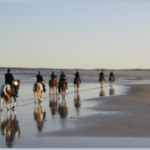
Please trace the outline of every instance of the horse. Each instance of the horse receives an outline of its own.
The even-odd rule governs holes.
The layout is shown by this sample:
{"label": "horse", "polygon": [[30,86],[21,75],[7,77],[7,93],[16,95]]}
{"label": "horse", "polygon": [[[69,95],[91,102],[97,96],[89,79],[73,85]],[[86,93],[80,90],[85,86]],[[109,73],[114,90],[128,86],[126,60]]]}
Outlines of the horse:
{"label": "horse", "polygon": [[68,112],[68,108],[66,106],[66,101],[63,97],[62,100],[59,104],[58,111],[59,109],[59,113],[61,118],[65,118],[67,116]]}
{"label": "horse", "polygon": [[[14,87],[8,84],[5,84],[1,86],[1,92],[0,90],[1,100],[1,111],[3,111],[3,103],[2,105],[3,101],[4,98],[4,102],[5,101],[7,105],[7,108],[9,111],[10,107],[11,106],[9,106],[11,102],[11,98],[13,97],[14,101],[14,105],[10,108],[13,109],[14,109],[16,105],[16,102],[15,91]],[[13,82],[17,87],[19,91],[20,81],[20,80],[13,80]]]}
{"label": "horse", "polygon": [[113,76],[109,76],[109,81],[111,87],[113,85],[114,77]]}
{"label": "horse", "polygon": [[67,87],[66,81],[65,80],[61,80],[63,81],[60,81],[58,88],[59,88],[59,93],[62,92],[62,96],[65,96]]}
{"label": "horse", "polygon": [[50,106],[51,110],[52,115],[55,115],[58,111],[58,104],[57,97],[56,97],[53,95],[51,96],[50,97],[49,108]]}
{"label": "horse", "polygon": [[45,121],[46,113],[43,108],[41,103],[40,101],[36,107],[36,103],[34,109],[34,118],[37,123],[37,127],[39,132],[41,132],[43,128],[44,123]]}
{"label": "horse", "polygon": [[78,92],[79,91],[79,87],[81,83],[80,78],[75,78],[74,81],[74,90],[76,86],[76,91]]}
{"label": "horse", "polygon": [[49,81],[49,87],[50,93],[51,95],[53,91],[53,94],[55,89],[57,95],[57,86],[58,76],[55,76],[55,78],[50,80]]}
{"label": "horse", "polygon": [[[41,102],[42,101],[43,87],[42,83],[38,82],[37,82],[33,85],[33,89],[35,102],[36,104],[36,100],[37,98],[38,102]],[[45,82],[45,81],[44,80],[44,82]]]}
{"label": "horse", "polygon": [[7,117],[5,121],[3,121],[3,113],[1,113],[1,126],[2,136],[3,134],[6,138],[6,144],[9,148],[12,147],[12,146],[14,143],[15,138],[20,136],[20,129],[19,124],[17,118],[16,112],[14,110],[13,114],[14,112],[14,117],[12,120],[12,113],[10,116],[10,111],[11,110],[7,111]]}
{"label": "horse", "polygon": [[103,76],[99,78],[99,81],[101,85],[101,89],[102,88],[105,82],[105,77]]}

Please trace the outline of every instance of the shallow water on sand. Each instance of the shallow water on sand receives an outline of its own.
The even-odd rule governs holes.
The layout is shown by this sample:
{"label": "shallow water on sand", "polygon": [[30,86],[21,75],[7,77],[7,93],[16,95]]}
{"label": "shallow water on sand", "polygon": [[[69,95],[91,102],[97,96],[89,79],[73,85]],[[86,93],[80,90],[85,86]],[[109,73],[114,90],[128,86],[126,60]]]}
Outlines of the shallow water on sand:
{"label": "shallow water on sand", "polygon": [[[13,136],[11,137],[4,135],[3,128],[1,131],[0,141],[1,141],[0,147],[28,147],[23,144],[25,140],[31,140],[36,141],[29,144],[29,147],[36,147],[36,143],[39,143],[39,138],[42,138],[40,134],[49,132],[57,130],[63,130],[67,128],[73,128],[76,126],[72,122],[72,120],[81,117],[89,115],[93,115],[95,113],[99,113],[95,110],[90,110],[87,108],[94,106],[96,102],[86,101],[88,99],[99,97],[103,98],[103,96],[113,96],[127,92],[130,88],[118,85],[114,85],[110,92],[110,88],[107,83],[102,89],[99,84],[91,83],[82,83],[80,89],[79,93],[74,92],[74,88],[70,82],[69,87],[66,95],[64,100],[60,94],[58,100],[58,96],[54,95],[50,96],[49,91],[48,85],[46,85],[47,92],[43,94],[43,101],[39,105],[34,103],[33,85],[20,85],[19,96],[17,100],[17,105],[15,110],[16,114],[16,119],[14,119],[14,113],[10,111],[8,115],[10,119],[7,119],[6,103],[3,103],[4,109],[5,110],[1,113],[1,117],[3,121],[3,126],[1,122],[1,127],[4,126],[4,122],[11,121],[11,126],[15,125],[18,130],[15,131]],[[59,112],[59,108],[50,107],[50,101],[57,101],[57,106],[65,102],[66,104]],[[34,114],[35,107],[37,109],[42,108],[44,113],[39,117]],[[43,145],[41,142],[41,147],[48,147]],[[19,133],[19,137],[15,136]]]}

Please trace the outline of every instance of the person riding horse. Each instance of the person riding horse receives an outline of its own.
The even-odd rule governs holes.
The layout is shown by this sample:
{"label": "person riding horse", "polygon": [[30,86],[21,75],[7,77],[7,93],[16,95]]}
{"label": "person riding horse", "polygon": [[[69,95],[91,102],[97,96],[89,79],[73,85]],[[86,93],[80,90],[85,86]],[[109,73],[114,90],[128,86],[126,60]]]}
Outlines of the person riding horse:
{"label": "person riding horse", "polygon": [[42,84],[43,88],[43,92],[46,92],[45,84],[42,82],[44,81],[40,71],[39,70],[37,76],[36,74],[37,82],[40,82]]}
{"label": "person riding horse", "polygon": [[81,83],[80,75],[78,71],[75,73],[75,78],[74,81],[77,77],[78,78],[80,79],[80,83]]}
{"label": "person riding horse", "polygon": [[55,76],[54,72],[52,72],[51,77],[51,79],[55,79],[56,75]]}
{"label": "person riding horse", "polygon": [[51,77],[52,80],[55,80],[55,81],[57,85],[57,82],[55,79],[56,76],[54,72],[52,72]]}
{"label": "person riding horse", "polygon": [[100,79],[99,77],[100,82],[103,76],[104,78],[104,74],[102,70],[99,75]]}
{"label": "person riding horse", "polygon": [[110,78],[112,76],[114,79],[115,82],[115,78],[113,72],[110,72]]}
{"label": "person riding horse", "polygon": [[11,69],[8,69],[6,74],[5,75],[5,84],[8,84],[12,86],[15,90],[15,97],[18,97],[18,90],[17,86],[13,83],[14,78],[11,72]]}
{"label": "person riding horse", "polygon": [[[60,87],[60,82],[63,81],[65,81],[66,83],[66,85],[68,85],[68,83],[67,83],[66,79],[66,75],[63,70],[60,75],[59,85]],[[67,86],[67,90],[68,88],[68,86]]]}

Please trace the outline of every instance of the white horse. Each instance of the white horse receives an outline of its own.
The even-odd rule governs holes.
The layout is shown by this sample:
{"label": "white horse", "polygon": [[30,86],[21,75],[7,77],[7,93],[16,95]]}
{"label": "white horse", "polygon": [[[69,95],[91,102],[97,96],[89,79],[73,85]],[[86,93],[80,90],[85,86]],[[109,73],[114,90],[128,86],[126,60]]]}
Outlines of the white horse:
{"label": "white horse", "polygon": [[35,102],[35,104],[37,99],[39,103],[40,102],[42,101],[43,88],[43,85],[39,82],[37,82],[33,85],[33,89]]}

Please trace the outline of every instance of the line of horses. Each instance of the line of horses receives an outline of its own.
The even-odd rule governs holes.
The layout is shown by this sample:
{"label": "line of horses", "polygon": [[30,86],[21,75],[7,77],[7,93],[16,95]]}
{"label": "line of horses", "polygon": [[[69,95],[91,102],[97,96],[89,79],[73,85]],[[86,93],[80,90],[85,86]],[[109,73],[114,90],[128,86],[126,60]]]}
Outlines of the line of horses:
{"label": "line of horses", "polygon": [[[16,100],[14,88],[10,85],[9,84],[5,84],[1,86],[0,95],[1,95],[0,104],[1,104],[0,109],[2,112],[3,108],[3,100],[5,101],[7,105],[7,109],[10,110],[10,109],[14,110],[16,105]],[[53,79],[49,80],[49,90],[50,94],[57,94],[58,92],[62,94],[63,97],[65,97],[67,86],[66,81],[63,80],[58,83],[58,76],[57,76]],[[36,100],[38,100],[38,102],[42,101],[43,87],[41,83],[37,82],[33,85],[34,98],[36,103]],[[75,78],[73,83],[74,85],[74,90],[77,92],[79,92],[79,88],[81,83],[80,78]],[[102,88],[105,82],[105,78],[104,76],[100,79],[99,80],[101,87]],[[13,82],[17,87],[19,91],[20,81],[20,80],[14,80]],[[110,86],[114,85],[113,84],[114,78],[110,76],[109,79]],[[11,106],[12,97],[14,100],[13,106]]]}

